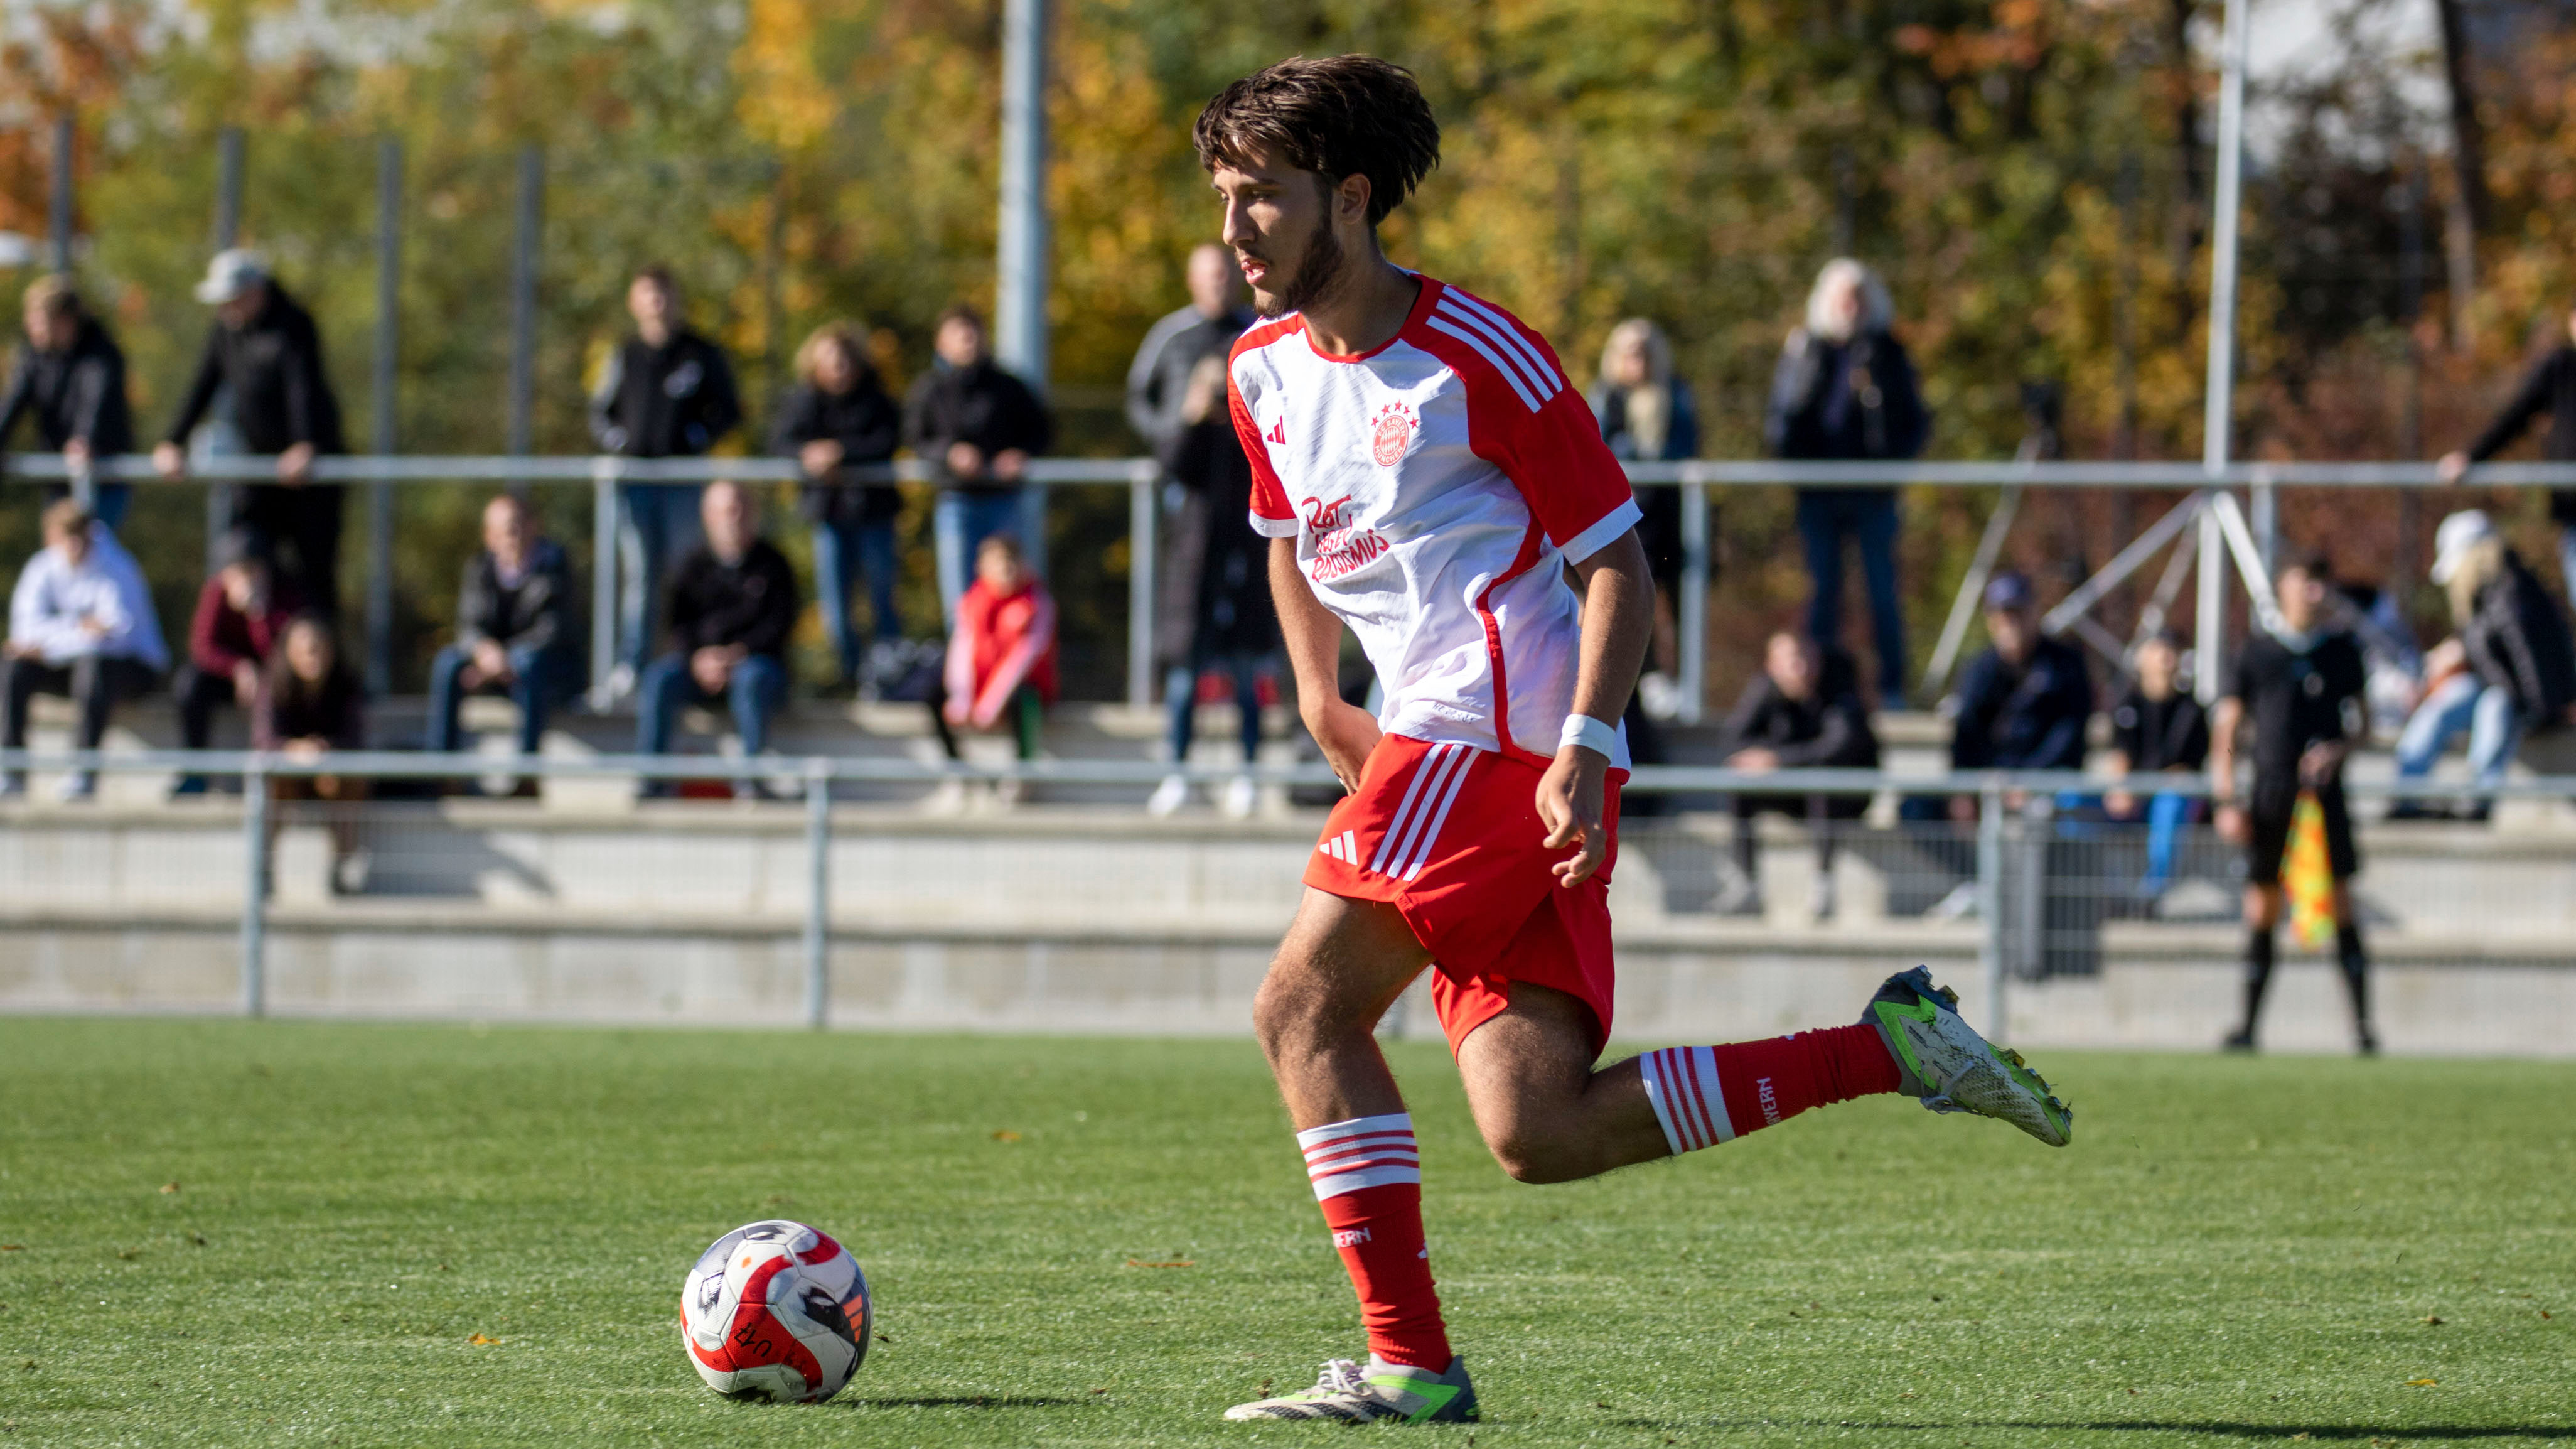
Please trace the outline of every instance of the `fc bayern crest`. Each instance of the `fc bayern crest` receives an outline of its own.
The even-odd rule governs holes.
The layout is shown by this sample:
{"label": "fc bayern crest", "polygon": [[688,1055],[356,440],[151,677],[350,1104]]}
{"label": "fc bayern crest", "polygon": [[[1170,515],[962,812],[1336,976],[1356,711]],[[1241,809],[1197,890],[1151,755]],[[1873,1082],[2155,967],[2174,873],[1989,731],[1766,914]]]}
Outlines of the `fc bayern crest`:
{"label": "fc bayern crest", "polygon": [[1418,421],[1414,412],[1403,401],[1391,402],[1378,412],[1373,425],[1371,447],[1374,460],[1382,467],[1392,467],[1403,457]]}

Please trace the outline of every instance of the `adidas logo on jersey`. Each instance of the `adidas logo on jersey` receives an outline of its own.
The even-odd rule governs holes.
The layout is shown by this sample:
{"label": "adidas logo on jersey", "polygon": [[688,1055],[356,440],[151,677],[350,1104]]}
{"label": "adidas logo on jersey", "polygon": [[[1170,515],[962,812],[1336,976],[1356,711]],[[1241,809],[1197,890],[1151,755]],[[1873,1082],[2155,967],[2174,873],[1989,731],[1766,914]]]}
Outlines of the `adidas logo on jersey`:
{"label": "adidas logo on jersey", "polygon": [[1265,441],[1272,444],[1285,445],[1286,440],[1284,416],[1273,424],[1271,428],[1264,436]]}
{"label": "adidas logo on jersey", "polygon": [[1357,857],[1355,831],[1347,829],[1336,836],[1328,837],[1317,847],[1318,851],[1344,863],[1355,866],[1359,864]]}

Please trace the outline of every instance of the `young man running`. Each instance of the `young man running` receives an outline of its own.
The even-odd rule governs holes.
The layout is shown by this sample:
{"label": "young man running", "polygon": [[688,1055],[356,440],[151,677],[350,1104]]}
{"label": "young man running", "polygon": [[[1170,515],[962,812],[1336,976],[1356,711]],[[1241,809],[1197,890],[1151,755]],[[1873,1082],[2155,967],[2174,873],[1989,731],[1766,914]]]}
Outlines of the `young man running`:
{"label": "young man running", "polygon": [[[1610,1031],[1614,974],[1606,896],[1626,750],[1618,727],[1652,627],[1650,583],[1631,490],[1545,340],[1490,303],[1385,261],[1375,228],[1437,161],[1438,126],[1408,71],[1379,60],[1346,56],[1284,62],[1227,87],[1199,118],[1194,140],[1224,202],[1224,232],[1265,320],[1236,342],[1230,368],[1231,413],[1255,472],[1251,526],[1272,539],[1271,577],[1305,722],[1351,793],[1331,814],[1305,879],[1309,888],[1255,1003],[1257,1028],[1296,1126],[1316,1194],[1363,1305],[1368,1361],[1333,1360],[1313,1390],[1234,1407],[1228,1418],[1451,1421],[1476,1417],[1476,1394],[1446,1335],[1424,1245],[1416,1139],[1372,1028],[1412,980],[1436,962],[1432,995],[1486,1143],[1515,1179],[1558,1183],[1719,1143],[1824,1103],[1901,1090],[1935,1108],[1993,1115],[2062,1146],[2069,1118],[2036,1075],[1974,1034],[1920,968],[1889,980],[1859,1025],[1746,1044],[1670,1049],[1594,1071]],[[1388,693],[1378,718],[1341,702],[1333,684],[1343,626],[1354,628]]]}

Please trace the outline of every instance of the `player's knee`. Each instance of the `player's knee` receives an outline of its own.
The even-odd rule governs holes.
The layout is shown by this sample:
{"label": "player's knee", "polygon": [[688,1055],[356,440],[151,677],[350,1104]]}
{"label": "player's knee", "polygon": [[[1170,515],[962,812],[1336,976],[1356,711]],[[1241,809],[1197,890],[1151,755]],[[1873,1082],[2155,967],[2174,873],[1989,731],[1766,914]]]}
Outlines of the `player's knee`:
{"label": "player's knee", "polygon": [[1257,1039],[1271,1058],[1302,1053],[1333,1034],[1336,1022],[1344,1013],[1321,984],[1283,957],[1264,978],[1254,1001],[1253,1018]]}
{"label": "player's knee", "polygon": [[1498,1164],[1512,1180],[1527,1184],[1548,1184],[1569,1181],[1591,1175],[1594,1169],[1582,1159],[1582,1152],[1563,1135],[1542,1131],[1529,1124],[1515,1123],[1487,1132],[1487,1145]]}

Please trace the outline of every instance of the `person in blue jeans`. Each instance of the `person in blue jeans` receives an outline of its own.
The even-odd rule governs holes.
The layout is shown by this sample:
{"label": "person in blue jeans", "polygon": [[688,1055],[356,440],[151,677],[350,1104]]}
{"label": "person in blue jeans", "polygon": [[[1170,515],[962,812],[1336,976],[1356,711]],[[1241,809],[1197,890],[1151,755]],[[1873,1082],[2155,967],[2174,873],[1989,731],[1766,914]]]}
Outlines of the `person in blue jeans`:
{"label": "person in blue jeans", "polygon": [[[799,382],[782,404],[770,439],[773,454],[797,458],[809,481],[802,487],[801,504],[812,523],[815,573],[825,631],[844,689],[881,686],[897,663],[891,647],[904,636],[895,596],[899,565],[895,532],[903,497],[892,483],[852,483],[843,478],[843,468],[891,460],[900,437],[901,414],[867,355],[859,326],[835,321],[817,329],[798,350],[795,367]],[[863,672],[861,634],[850,618],[850,591],[862,576],[867,585],[874,656]]]}
{"label": "person in blue jeans", "polygon": [[[2427,666],[2435,681],[2402,730],[2396,752],[2400,779],[2427,778],[2450,740],[2464,730],[2469,734],[2468,763],[2478,786],[2500,784],[2525,733],[2565,727],[2576,714],[2576,641],[2555,598],[2497,533],[2484,511],[2466,510],[2445,518],[2437,530],[2432,579],[2447,592],[2458,634],[2428,655]],[[2391,819],[2489,819],[2492,806],[2484,799],[2461,810],[2402,799],[2391,809]]]}
{"label": "person in blue jeans", "polygon": [[460,584],[456,641],[438,652],[432,664],[427,749],[453,752],[460,744],[459,714],[466,694],[507,693],[518,710],[517,752],[524,756],[539,753],[549,711],[577,687],[573,609],[577,593],[569,558],[560,545],[542,535],[530,503],[507,492],[490,500],[482,517],[483,550],[465,564]]}
{"label": "person in blue jeans", "polygon": [[[1764,424],[1767,449],[1781,459],[1888,461],[1914,458],[1928,439],[1930,421],[1907,352],[1892,334],[1892,302],[1875,271],[1851,258],[1837,258],[1824,266],[1808,299],[1806,324],[1790,333],[1776,368]],[[1907,660],[1894,552],[1899,520],[1894,488],[1801,488],[1795,512],[1813,585],[1807,634],[1825,648],[1840,645],[1846,540],[1857,544],[1870,603],[1880,708],[1899,708],[1904,703]]]}
{"label": "person in blue jeans", "polygon": [[[665,754],[680,709],[687,704],[727,704],[746,757],[766,752],[770,720],[784,704],[788,677],[784,652],[802,605],[793,572],[785,556],[758,532],[758,507],[741,485],[721,480],[705,488],[701,510],[706,541],[683,558],[674,573],[665,599],[667,651],[645,670],[639,690],[637,753]],[[670,795],[669,782],[653,781],[641,791],[647,798]],[[736,793],[748,798],[760,794],[756,781],[742,781]]]}
{"label": "person in blue jeans", "polygon": [[[2204,771],[2210,746],[2207,713],[2193,696],[2177,688],[2179,649],[2171,634],[2159,630],[2137,645],[2132,661],[2134,681],[2111,709],[2112,743],[2108,758],[2109,773],[2123,780],[2166,773],[2197,775]],[[2148,866],[2137,893],[2149,900],[2161,895],[2172,881],[2181,828],[2196,816],[2200,802],[2187,795],[2155,790],[2142,800],[2137,790],[2117,788],[2104,795],[2104,811],[2112,820],[2146,823],[2148,830]]]}
{"label": "person in blue jeans", "polygon": [[1007,532],[1019,536],[1034,561],[1043,561],[1043,536],[1023,510],[1027,464],[1052,441],[1053,420],[1025,382],[992,362],[981,317],[961,304],[942,313],[935,335],[935,366],[916,380],[905,403],[904,437],[916,456],[929,461],[941,479],[933,516],[938,581],[944,616],[953,624],[958,599],[973,582],[975,557],[984,537]]}

